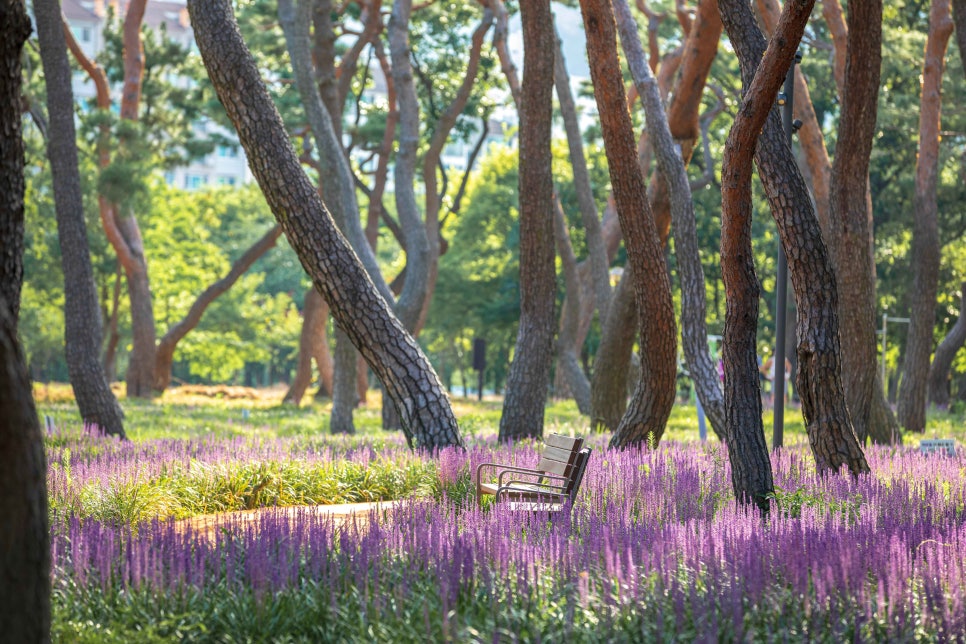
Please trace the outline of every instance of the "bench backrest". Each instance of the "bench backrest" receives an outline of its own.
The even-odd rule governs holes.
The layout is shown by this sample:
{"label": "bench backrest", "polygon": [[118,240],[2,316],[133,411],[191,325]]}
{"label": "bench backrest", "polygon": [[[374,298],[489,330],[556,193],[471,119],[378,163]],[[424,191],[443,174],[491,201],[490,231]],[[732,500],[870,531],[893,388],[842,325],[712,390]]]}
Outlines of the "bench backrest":
{"label": "bench backrest", "polygon": [[580,487],[592,449],[590,448],[582,448],[578,453],[576,458],[571,476],[566,487],[565,492],[573,503]]}
{"label": "bench backrest", "polygon": [[574,472],[577,458],[583,444],[583,439],[570,437],[557,434],[550,434],[545,439],[545,446],[540,459],[535,469],[553,475],[570,479]]}

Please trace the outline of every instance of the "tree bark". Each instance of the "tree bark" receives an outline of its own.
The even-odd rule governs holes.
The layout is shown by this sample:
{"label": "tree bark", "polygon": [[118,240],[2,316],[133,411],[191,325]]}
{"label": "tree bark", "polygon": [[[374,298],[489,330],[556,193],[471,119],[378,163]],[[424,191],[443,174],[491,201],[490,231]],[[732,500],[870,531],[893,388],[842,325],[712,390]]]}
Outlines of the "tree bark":
{"label": "tree bark", "polygon": [[165,390],[170,384],[174,356],[178,343],[199,324],[206,310],[219,296],[228,291],[247,270],[275,244],[282,231],[280,226],[276,225],[270,230],[235,261],[227,274],[210,286],[198,296],[183,319],[171,327],[158,343],[155,366],[154,389],[160,392]]}
{"label": "tree bark", "polygon": [[0,210],[0,238],[4,252],[0,256],[0,298],[6,301],[12,315],[12,328],[16,329],[19,316],[23,270],[22,257],[24,249],[24,197],[25,185],[23,169],[24,149],[22,136],[21,63],[21,51],[24,43],[31,33],[31,27],[22,0],[1,0],[0,5],[5,33],[0,46],[0,129]]}
{"label": "tree bark", "polygon": [[298,406],[312,380],[312,359],[316,361],[320,378],[320,390],[327,396],[332,396],[333,388],[333,365],[326,335],[326,323],[329,309],[322,296],[312,287],[306,294],[303,309],[303,322],[299,344],[299,354],[295,376],[283,399],[283,403],[290,403]]}
{"label": "tree bark", "polygon": [[524,79],[519,103],[520,123],[519,165],[520,285],[521,313],[513,360],[509,370],[499,432],[500,441],[543,436],[544,414],[553,354],[556,282],[553,237],[553,183],[551,167],[551,144],[554,47],[553,19],[549,0],[536,0],[521,5],[524,47]]}
{"label": "tree bark", "polygon": [[[722,28],[716,0],[703,0],[699,4],[680,55],[664,60],[658,71],[658,83],[663,99],[668,95],[671,81],[676,77],[667,112],[669,126],[676,145],[680,145],[682,158],[685,165],[689,163],[700,134],[699,120],[702,94],[715,56]],[[633,335],[625,332],[614,334],[602,330],[601,341],[593,372],[592,389],[595,422],[610,422],[616,412],[619,419],[626,403],[626,381],[633,344]],[[666,244],[671,226],[670,204],[667,186],[658,169],[651,177],[648,189],[648,199],[662,244]],[[606,328],[624,331],[626,325],[636,326],[636,310],[630,301],[621,301],[614,306],[624,316],[620,321],[608,322]],[[627,288],[617,288],[611,302],[615,302],[620,298],[633,298],[633,290],[629,283]],[[649,161],[641,159],[641,171],[646,173]],[[648,136],[645,128],[639,150]],[[675,73],[679,62],[680,74]]]}
{"label": "tree bark", "polygon": [[44,445],[34,405],[30,380],[17,336],[17,318],[22,276],[24,197],[24,148],[22,139],[21,100],[22,77],[21,62],[22,47],[32,30],[24,3],[19,0],[2,0],[0,4],[0,24],[4,25],[4,37],[0,43],[0,160],[0,512],[3,519],[0,523],[0,632],[8,641],[29,643],[50,641],[51,604],[50,599],[50,554]]}
{"label": "tree bark", "polygon": [[[139,225],[130,205],[112,203],[102,194],[99,198],[99,207],[105,235],[115,252],[128,280],[132,334],[132,349],[125,379],[127,396],[144,398],[152,395],[156,346],[156,331],[146,257]],[[147,0],[133,0],[128,4],[123,25],[123,81],[121,93],[120,116],[122,120],[137,121],[144,67],[144,58],[140,32]],[[80,65],[88,74],[95,85],[98,109],[110,110],[112,106],[109,86],[104,70],[85,56],[65,23],[64,29],[68,47]],[[107,126],[103,125],[98,147],[98,165],[103,170],[111,164],[112,157],[107,138]],[[119,194],[124,192],[126,186],[114,186],[112,192]],[[122,147],[129,144],[122,136],[118,144]]]}
{"label": "tree bark", "polygon": [[[794,116],[803,122],[797,136],[810,173],[812,193],[816,212],[826,244],[834,254],[833,246],[837,241],[837,235],[832,229],[830,206],[830,192],[831,166],[822,130],[820,126],[811,100],[809,88],[800,67],[795,67]],[[846,33],[844,21],[839,23],[842,18],[838,0],[823,0],[822,8],[836,47],[834,67],[839,96],[843,96],[842,84],[838,76],[840,69],[843,75],[846,53],[844,38]],[[757,4],[766,35],[772,37],[781,12],[779,0],[758,0]]]}
{"label": "tree bark", "polygon": [[722,211],[721,266],[727,297],[723,350],[727,436],[734,494],[740,503],[755,503],[763,513],[768,513],[774,489],[771,466],[761,419],[761,401],[757,371],[756,335],[760,289],[754,266],[751,239],[752,192],[752,168],[759,134],[766,121],[786,70],[792,61],[813,3],[793,0],[786,4],[775,36],[770,40],[763,59],[753,57],[748,45],[756,44],[760,54],[763,39],[747,4],[741,0],[719,0],[722,22],[741,62],[743,93],[742,100],[726,142],[722,167]]}
{"label": "tree bark", "polygon": [[966,342],[966,283],[962,283],[960,291],[961,304],[959,317],[947,334],[936,349],[929,373],[928,380],[928,394],[930,402],[942,408],[947,408],[950,402],[949,382],[951,365],[957,353]]}
{"label": "tree bark", "polygon": [[399,142],[394,172],[396,210],[403,233],[406,256],[406,278],[395,308],[401,320],[410,331],[414,330],[417,326],[428,288],[430,265],[430,240],[420,214],[415,194],[415,177],[419,136],[419,107],[411,61],[408,33],[412,0],[394,0],[388,31],[393,82],[396,92],[399,118],[397,128]]}
{"label": "tree bark", "polygon": [[638,317],[634,280],[629,270],[625,269],[622,277],[614,290],[609,314],[601,327],[601,341],[594,359],[593,376],[591,383],[591,426],[594,431],[617,430],[627,408],[627,380],[631,367],[633,344],[641,324]]}
{"label": "tree bark", "polygon": [[584,151],[582,139],[575,102],[572,93],[561,41],[555,30],[556,54],[554,69],[554,82],[567,138],[574,183],[588,250],[588,260],[592,286],[592,293],[600,320],[606,320],[611,294],[609,267],[610,262],[594,198]]}
{"label": "tree bark", "polygon": [[[0,297],[0,511],[5,519],[0,523],[0,631],[9,642],[49,642],[51,613],[50,596],[50,549],[47,506],[46,461],[42,435],[33,401],[30,379],[17,338],[15,324],[7,303]],[[0,18],[10,25],[9,2],[0,3]],[[14,255],[7,246],[5,237],[3,246],[6,256]],[[10,124],[4,120],[5,131]]]}
{"label": "tree bark", "polygon": [[955,27],[954,29],[960,54],[961,63],[966,71],[966,0],[952,0],[952,16]]}
{"label": "tree bark", "polygon": [[573,397],[581,414],[589,416],[591,412],[590,383],[581,367],[577,351],[576,338],[579,324],[580,286],[576,257],[572,246],[565,214],[558,199],[554,197],[554,233],[558,254],[561,259],[566,291],[557,342],[557,354],[558,368],[562,373],[562,378]]}
{"label": "tree bark", "polygon": [[941,109],[941,89],[946,49],[953,30],[949,0],[932,0],[922,79],[919,128],[919,149],[916,166],[913,237],[910,257],[913,273],[912,289],[910,299],[910,321],[898,401],[898,418],[905,430],[924,433],[926,420],[926,391],[930,357],[932,350],[941,249],[937,213],[937,195]]}
{"label": "tree bark", "polygon": [[[321,94],[313,81],[309,26],[311,22],[312,3],[308,0],[300,0],[297,10],[292,0],[280,0],[278,9],[280,22],[284,32],[298,90],[318,149],[322,190],[328,200],[333,218],[364,266],[370,278],[387,303],[392,304],[393,296],[380,271],[374,254],[362,229],[354,181],[339,135],[341,120],[341,108],[337,100],[335,81],[325,82],[335,77],[334,62],[329,56],[321,60],[316,74],[322,78],[320,84]],[[343,343],[343,349],[335,352],[335,383],[333,388],[332,431],[342,433],[354,431],[352,425],[352,412],[358,403],[358,395],[356,391],[357,359],[348,349],[348,343]]]}
{"label": "tree bark", "polygon": [[628,266],[632,274],[639,319],[641,373],[637,388],[610,443],[614,448],[646,443],[654,446],[660,441],[673,404],[676,384],[676,335],[670,284],[657,231],[648,202],[644,180],[636,163],[637,149],[627,104],[618,56],[614,14],[609,0],[580,0],[587,38],[588,59],[601,123],[612,186],[628,256]]}
{"label": "tree bark", "polygon": [[84,213],[76,146],[71,75],[62,25],[60,3],[56,0],[35,0],[34,7],[46,86],[49,117],[48,138],[48,152],[53,180],[55,207],[65,283],[65,338],[66,360],[75,398],[85,425],[96,425],[102,432],[124,438],[123,413],[109,385],[101,366],[98,353],[102,342],[102,324],[90,256]]}
{"label": "tree bark", "polygon": [[686,359],[698,397],[716,434],[723,439],[726,431],[723,394],[709,350],[706,323],[706,289],[699,251],[693,202],[686,168],[671,134],[658,87],[648,65],[627,0],[613,0],[616,17],[626,58],[645,111],[648,131],[655,154],[658,170],[667,183],[672,223],[675,231],[675,246],[681,290],[682,340]]}
{"label": "tree bark", "polygon": [[417,343],[402,326],[337,227],[299,163],[283,125],[240,34],[228,0],[202,2],[191,0],[188,5],[198,46],[212,82],[236,129],[254,174],[272,210],[313,282],[328,302],[339,328],[343,329],[383,383],[401,414],[404,432],[411,445],[429,449],[463,444],[457,423],[439,379]]}
{"label": "tree bark", "polygon": [[[881,4],[878,0],[854,1],[850,7],[839,136],[830,179],[830,234],[826,235],[835,267],[840,305],[839,309],[843,380],[850,414],[856,434],[863,443],[869,436],[874,442],[891,443],[899,441],[899,429],[878,378],[875,321],[876,308],[872,218],[868,179],[869,162],[875,129],[881,55]],[[817,171],[813,168],[813,181]]]}

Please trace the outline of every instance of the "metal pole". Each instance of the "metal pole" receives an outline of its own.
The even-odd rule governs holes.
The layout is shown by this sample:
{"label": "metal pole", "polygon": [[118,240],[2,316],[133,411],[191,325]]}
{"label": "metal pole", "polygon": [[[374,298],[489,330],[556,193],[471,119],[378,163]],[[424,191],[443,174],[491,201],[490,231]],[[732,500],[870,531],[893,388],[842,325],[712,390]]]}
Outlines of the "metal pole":
{"label": "metal pole", "polygon": [[[774,354],[773,401],[773,449],[783,446],[785,381],[785,337],[787,310],[787,261],[783,247],[780,241],[779,248],[776,281],[776,320],[775,335],[776,349]],[[782,115],[783,126],[790,147],[792,141],[795,65],[801,58],[797,53],[787,72],[784,87],[784,99]]]}
{"label": "metal pole", "polygon": [[887,327],[888,317],[887,313],[883,313],[882,322],[882,337],[881,370],[881,379],[882,385],[885,389],[887,387],[886,372],[886,361],[887,339]]}

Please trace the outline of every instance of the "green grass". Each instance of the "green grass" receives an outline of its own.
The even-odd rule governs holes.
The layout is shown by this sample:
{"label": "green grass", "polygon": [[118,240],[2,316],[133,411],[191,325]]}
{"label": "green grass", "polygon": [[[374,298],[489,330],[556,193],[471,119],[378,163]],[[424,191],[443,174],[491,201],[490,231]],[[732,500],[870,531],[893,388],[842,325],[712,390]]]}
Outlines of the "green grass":
{"label": "green grass", "polygon": [[[299,437],[328,435],[331,402],[310,402],[299,407],[280,404],[281,392],[276,395],[259,394],[257,398],[226,399],[215,396],[182,396],[174,388],[156,400],[121,399],[126,416],[125,429],[132,441],[166,438]],[[454,396],[452,404],[465,438],[480,437],[497,433],[503,401],[491,399],[482,401]],[[573,400],[549,400],[545,411],[545,432],[559,431],[584,435],[590,432],[588,419],[580,415]],[[953,438],[966,443],[966,408],[951,412],[929,410],[926,435],[906,437],[912,445],[921,438]],[[694,404],[675,402],[662,441],[690,442],[698,440],[698,421]],[[81,422],[76,406],[61,386],[55,395],[38,395],[38,414],[51,416],[58,426],[72,426]],[[396,432],[384,432],[381,428],[381,399],[379,393],[370,391],[368,403],[355,409],[354,420],[358,435],[370,438],[396,436]],[[788,408],[785,413],[784,446],[807,445],[807,438],[800,409]],[[769,444],[772,438],[773,412],[766,408],[763,413],[763,427]],[[714,440],[713,432],[708,427],[709,439]]]}

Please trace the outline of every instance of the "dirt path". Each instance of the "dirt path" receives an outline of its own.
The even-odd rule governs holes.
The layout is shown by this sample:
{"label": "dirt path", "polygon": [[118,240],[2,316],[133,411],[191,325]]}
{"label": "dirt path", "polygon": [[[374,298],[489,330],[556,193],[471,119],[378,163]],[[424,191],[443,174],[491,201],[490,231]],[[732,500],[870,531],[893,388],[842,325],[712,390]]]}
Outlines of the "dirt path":
{"label": "dirt path", "polygon": [[354,524],[360,529],[366,527],[374,510],[377,518],[384,519],[391,510],[404,501],[383,501],[379,502],[257,508],[257,509],[201,515],[178,521],[179,529],[185,530],[190,529],[196,534],[213,538],[221,528],[243,528],[248,525],[256,525],[261,517],[268,512],[279,516],[286,516],[291,522],[307,515],[324,519],[331,518],[334,527],[339,528]]}

